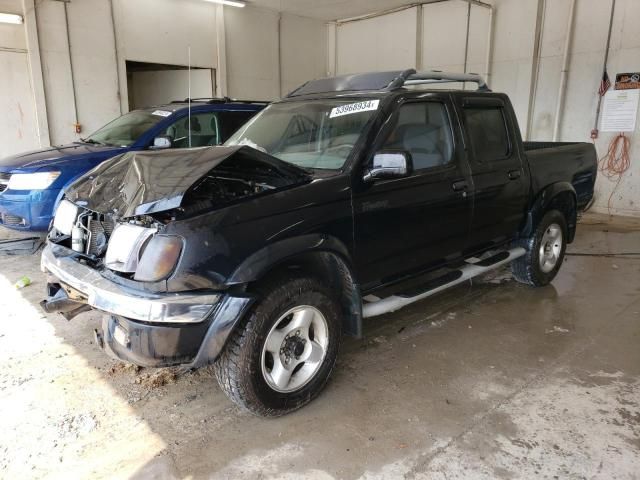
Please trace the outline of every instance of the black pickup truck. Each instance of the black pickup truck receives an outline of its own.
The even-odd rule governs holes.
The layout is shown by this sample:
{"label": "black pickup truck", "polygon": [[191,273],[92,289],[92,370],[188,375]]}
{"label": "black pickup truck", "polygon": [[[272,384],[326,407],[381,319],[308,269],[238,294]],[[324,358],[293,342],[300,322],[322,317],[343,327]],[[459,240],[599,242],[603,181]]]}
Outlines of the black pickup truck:
{"label": "black pickup truck", "polygon": [[[200,366],[213,363],[220,385],[232,400],[255,414],[274,417],[302,407],[322,390],[334,366],[343,334],[361,336],[363,319],[390,312],[510,262],[515,279],[534,286],[548,285],[561,267],[566,246],[575,236],[577,214],[592,198],[597,169],[595,148],[589,143],[523,143],[508,96],[490,91],[480,76],[408,70],[344,76],[308,82],[249,121],[224,146],[168,151],[128,153],[101,164],[69,188],[57,211],[42,257],[42,270],[48,273],[48,296],[42,308],[71,317],[92,308],[105,313],[101,329],[96,329],[96,342],[114,357],[143,366]],[[444,90],[431,84],[447,82],[477,83],[477,90]]]}

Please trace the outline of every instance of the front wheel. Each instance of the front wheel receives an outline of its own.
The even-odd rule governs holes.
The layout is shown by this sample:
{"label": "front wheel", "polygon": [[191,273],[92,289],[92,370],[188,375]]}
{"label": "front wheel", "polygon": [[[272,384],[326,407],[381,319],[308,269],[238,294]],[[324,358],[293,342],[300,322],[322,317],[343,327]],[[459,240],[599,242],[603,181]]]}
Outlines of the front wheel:
{"label": "front wheel", "polygon": [[559,210],[550,210],[543,217],[530,237],[520,240],[519,245],[525,248],[526,254],[511,263],[512,272],[517,281],[534,286],[543,286],[549,284],[556,276],[564,260],[568,230],[565,217]]}
{"label": "front wheel", "polygon": [[216,376],[222,389],[232,401],[252,413],[262,416],[279,416],[302,407],[313,399],[324,387],[335,364],[341,338],[341,326],[339,305],[328,290],[313,278],[289,278],[269,285],[261,289],[260,299],[249,313],[244,326],[233,333],[222,355],[214,365]]}

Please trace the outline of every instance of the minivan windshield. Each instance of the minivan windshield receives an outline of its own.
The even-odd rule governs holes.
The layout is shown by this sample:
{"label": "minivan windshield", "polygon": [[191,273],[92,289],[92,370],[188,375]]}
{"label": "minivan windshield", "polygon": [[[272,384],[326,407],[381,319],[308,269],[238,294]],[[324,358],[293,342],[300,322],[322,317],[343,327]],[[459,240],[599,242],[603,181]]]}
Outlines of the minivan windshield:
{"label": "minivan windshield", "polygon": [[82,141],[88,143],[93,143],[105,145],[126,147],[132,145],[141,136],[171,113],[163,111],[145,111],[140,110],[127,113],[109,123]]}
{"label": "minivan windshield", "polygon": [[320,100],[278,103],[270,105],[237,131],[225,144],[226,146],[247,145],[300,167],[318,169],[341,169],[363,131],[379,106],[379,99],[359,99],[355,102],[351,100]]}

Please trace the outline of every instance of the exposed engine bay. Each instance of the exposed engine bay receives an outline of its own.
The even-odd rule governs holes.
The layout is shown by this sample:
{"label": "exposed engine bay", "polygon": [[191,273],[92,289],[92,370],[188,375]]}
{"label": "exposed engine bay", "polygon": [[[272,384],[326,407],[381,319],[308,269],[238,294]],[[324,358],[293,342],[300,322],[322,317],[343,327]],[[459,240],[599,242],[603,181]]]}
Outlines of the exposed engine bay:
{"label": "exposed engine bay", "polygon": [[[303,170],[287,164],[249,147],[219,147],[182,151],[126,154],[105,162],[70,187],[57,210],[49,237],[51,242],[70,248],[96,267],[104,266],[119,276],[135,280],[152,281],[163,278],[160,274],[168,275],[178,260],[184,242],[182,238],[164,234],[167,224],[232,204],[238,201],[308,181],[311,177]],[[173,262],[162,270],[162,261]],[[155,262],[161,264],[158,268],[152,266]]]}

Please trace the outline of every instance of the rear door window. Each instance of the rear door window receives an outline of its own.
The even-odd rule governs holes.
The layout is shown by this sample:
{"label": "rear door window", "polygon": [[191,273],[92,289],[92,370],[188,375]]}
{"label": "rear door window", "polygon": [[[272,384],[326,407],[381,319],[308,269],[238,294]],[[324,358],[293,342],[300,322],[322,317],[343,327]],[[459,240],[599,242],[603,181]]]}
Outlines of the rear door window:
{"label": "rear door window", "polygon": [[474,106],[464,108],[464,116],[467,133],[473,150],[474,155],[477,161],[482,162],[497,160],[507,158],[510,153],[510,144],[505,121],[503,107],[493,106],[482,107]]}

